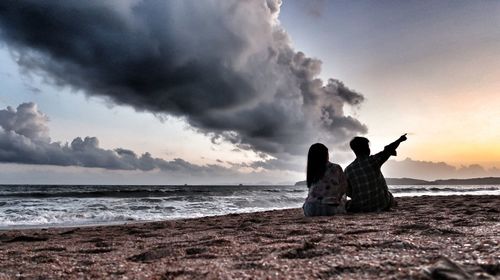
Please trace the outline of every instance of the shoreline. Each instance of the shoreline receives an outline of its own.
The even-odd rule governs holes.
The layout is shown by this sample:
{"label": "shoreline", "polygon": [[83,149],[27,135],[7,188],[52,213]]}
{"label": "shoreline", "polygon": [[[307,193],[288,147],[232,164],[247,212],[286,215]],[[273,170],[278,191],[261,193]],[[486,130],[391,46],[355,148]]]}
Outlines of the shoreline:
{"label": "shoreline", "polygon": [[191,220],[207,218],[214,217],[222,217],[230,215],[261,213],[272,211],[276,211],[298,209],[302,209],[295,207],[291,207],[287,208],[279,208],[264,210],[257,211],[241,212],[235,212],[224,214],[218,214],[195,217],[178,218],[174,218],[161,220],[147,220],[125,221],[122,222],[118,221],[114,223],[97,223],[66,225],[27,225],[15,226],[11,228],[5,228],[0,226],[0,233],[8,231],[27,230],[41,230],[56,229],[79,228],[97,227],[118,226],[123,226],[139,224],[159,223],[172,221],[187,220]]}
{"label": "shoreline", "polygon": [[[184,217],[178,217],[155,220],[135,220],[113,221],[94,222],[66,224],[61,223],[53,224],[27,224],[8,226],[0,225],[0,233],[5,231],[16,230],[45,229],[70,228],[81,227],[99,227],[134,224],[141,223],[162,222],[180,220],[222,216],[234,214],[254,213],[258,213],[276,210],[301,209],[298,207],[280,207],[282,208],[265,209],[254,211],[253,210],[247,211],[245,210],[222,214],[209,214],[204,216]],[[405,194],[397,193],[393,193],[394,197],[399,199],[403,198],[420,197],[439,197],[462,196],[500,196],[500,194],[479,191],[476,191],[472,193],[467,192],[461,193],[450,192],[450,193],[442,192],[444,193],[403,193]]]}
{"label": "shoreline", "polygon": [[446,257],[469,275],[484,275],[494,279],[500,277],[500,196],[478,196],[459,195],[455,196],[427,196],[398,198],[398,208],[388,212],[339,215],[332,217],[305,217],[299,208],[163,221],[145,222],[134,222],[118,225],[110,225],[4,230],[0,231],[0,279],[23,278],[53,278],[76,279],[86,278],[137,279],[190,279],[195,278],[218,279],[259,279],[370,278],[416,278],[424,279],[447,264],[442,257]]}

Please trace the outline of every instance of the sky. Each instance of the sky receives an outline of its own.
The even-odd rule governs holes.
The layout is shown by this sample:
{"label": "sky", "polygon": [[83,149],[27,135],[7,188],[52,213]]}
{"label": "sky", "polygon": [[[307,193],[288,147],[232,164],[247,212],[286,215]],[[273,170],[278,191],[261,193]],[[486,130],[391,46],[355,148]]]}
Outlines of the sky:
{"label": "sky", "polygon": [[380,150],[406,132],[408,139],[384,168],[385,176],[430,179],[500,176],[500,60],[500,1],[283,1],[208,1],[201,3],[193,1],[130,1],[46,2],[30,1],[2,2],[0,8],[0,183],[123,184],[283,184],[303,180],[308,146],[321,141],[329,147],[331,160],[345,166],[355,158],[346,143],[356,134],[370,138],[372,151]]}

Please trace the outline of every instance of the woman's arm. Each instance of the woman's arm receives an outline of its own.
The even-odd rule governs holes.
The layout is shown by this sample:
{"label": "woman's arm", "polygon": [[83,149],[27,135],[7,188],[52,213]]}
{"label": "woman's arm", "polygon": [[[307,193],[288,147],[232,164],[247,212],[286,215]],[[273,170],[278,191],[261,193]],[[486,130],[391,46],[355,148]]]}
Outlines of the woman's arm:
{"label": "woman's arm", "polygon": [[340,188],[339,189],[339,195],[342,196],[347,193],[348,185],[347,176],[346,178],[344,171],[343,173],[342,167],[338,166],[339,178],[339,184]]}

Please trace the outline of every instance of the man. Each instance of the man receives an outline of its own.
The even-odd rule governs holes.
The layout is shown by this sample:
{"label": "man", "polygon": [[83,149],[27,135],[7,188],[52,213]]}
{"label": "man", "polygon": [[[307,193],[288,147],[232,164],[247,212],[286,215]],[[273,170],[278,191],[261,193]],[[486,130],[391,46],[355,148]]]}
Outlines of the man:
{"label": "man", "polygon": [[351,140],[350,145],[357,158],[344,170],[348,181],[347,195],[352,199],[348,202],[347,211],[354,212],[385,211],[396,204],[392,195],[389,191],[384,177],[381,171],[381,166],[388,160],[391,155],[397,155],[396,150],[400,143],[407,140],[405,133],[399,139],[385,147],[384,150],[374,155],[370,155],[369,140],[363,137],[356,137]]}

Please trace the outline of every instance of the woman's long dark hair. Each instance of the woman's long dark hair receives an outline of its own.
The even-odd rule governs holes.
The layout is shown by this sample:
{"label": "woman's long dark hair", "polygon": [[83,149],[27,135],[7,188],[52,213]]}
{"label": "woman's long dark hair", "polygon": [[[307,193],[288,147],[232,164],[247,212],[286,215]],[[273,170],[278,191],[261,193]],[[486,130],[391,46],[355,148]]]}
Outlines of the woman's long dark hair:
{"label": "woman's long dark hair", "polygon": [[316,143],[311,146],[308,153],[307,168],[307,175],[306,179],[308,188],[313,184],[317,182],[324,176],[328,159],[328,148],[324,145],[320,143]]}

